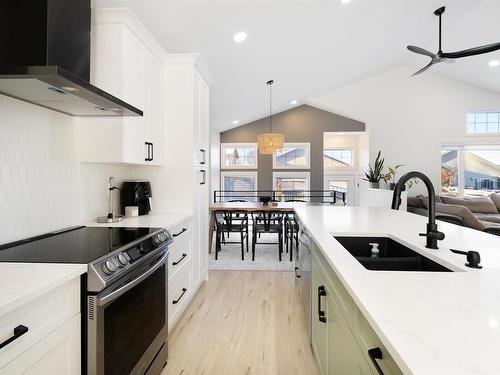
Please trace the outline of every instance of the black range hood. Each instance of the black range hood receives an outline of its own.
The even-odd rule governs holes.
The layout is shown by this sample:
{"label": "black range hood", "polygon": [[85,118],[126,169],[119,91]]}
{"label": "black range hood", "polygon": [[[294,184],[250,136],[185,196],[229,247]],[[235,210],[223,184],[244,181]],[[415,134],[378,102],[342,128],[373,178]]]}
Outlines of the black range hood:
{"label": "black range hood", "polygon": [[142,116],[144,112],[89,83],[90,73],[90,38],[91,16],[90,0],[3,0],[0,15],[0,93],[21,100],[73,116]]}

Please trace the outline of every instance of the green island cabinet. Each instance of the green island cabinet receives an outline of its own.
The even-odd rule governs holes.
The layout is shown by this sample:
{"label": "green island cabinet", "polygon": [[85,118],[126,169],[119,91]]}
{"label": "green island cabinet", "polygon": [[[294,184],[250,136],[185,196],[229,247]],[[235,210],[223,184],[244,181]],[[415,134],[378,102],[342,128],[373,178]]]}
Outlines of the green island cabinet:
{"label": "green island cabinet", "polygon": [[353,375],[357,374],[370,375],[390,375],[402,373],[388,352],[329,265],[318,247],[313,245],[311,294],[312,312],[312,344],[317,363],[322,375]]}

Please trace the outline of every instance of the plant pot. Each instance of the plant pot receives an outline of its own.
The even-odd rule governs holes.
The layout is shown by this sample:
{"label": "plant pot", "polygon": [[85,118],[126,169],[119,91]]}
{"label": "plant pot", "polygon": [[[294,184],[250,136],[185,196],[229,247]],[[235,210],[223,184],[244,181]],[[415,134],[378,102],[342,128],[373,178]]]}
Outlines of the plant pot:
{"label": "plant pot", "polygon": [[380,182],[370,182],[370,188],[375,189],[379,189],[380,187]]}

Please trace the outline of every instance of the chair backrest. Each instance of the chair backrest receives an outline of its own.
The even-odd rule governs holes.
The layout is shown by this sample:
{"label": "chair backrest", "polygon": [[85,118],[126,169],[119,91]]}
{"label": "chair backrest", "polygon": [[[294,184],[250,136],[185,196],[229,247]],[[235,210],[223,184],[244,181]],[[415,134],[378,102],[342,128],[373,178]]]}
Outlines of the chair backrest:
{"label": "chair backrest", "polygon": [[260,211],[251,211],[252,220],[254,224],[264,224],[264,230],[268,231],[271,224],[278,225],[282,224],[283,217],[283,213],[281,212],[265,210]]}

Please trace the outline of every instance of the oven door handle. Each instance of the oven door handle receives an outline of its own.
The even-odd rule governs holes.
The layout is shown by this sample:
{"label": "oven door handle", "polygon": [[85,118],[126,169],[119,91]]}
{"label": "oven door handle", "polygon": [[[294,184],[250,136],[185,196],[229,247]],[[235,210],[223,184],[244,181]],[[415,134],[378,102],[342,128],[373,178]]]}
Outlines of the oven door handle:
{"label": "oven door handle", "polygon": [[168,254],[169,253],[165,253],[159,261],[155,265],[150,268],[144,273],[118,289],[102,297],[97,297],[97,302],[98,306],[103,306],[114,300],[122,295],[140,283],[152,274],[164,264],[167,258]]}

